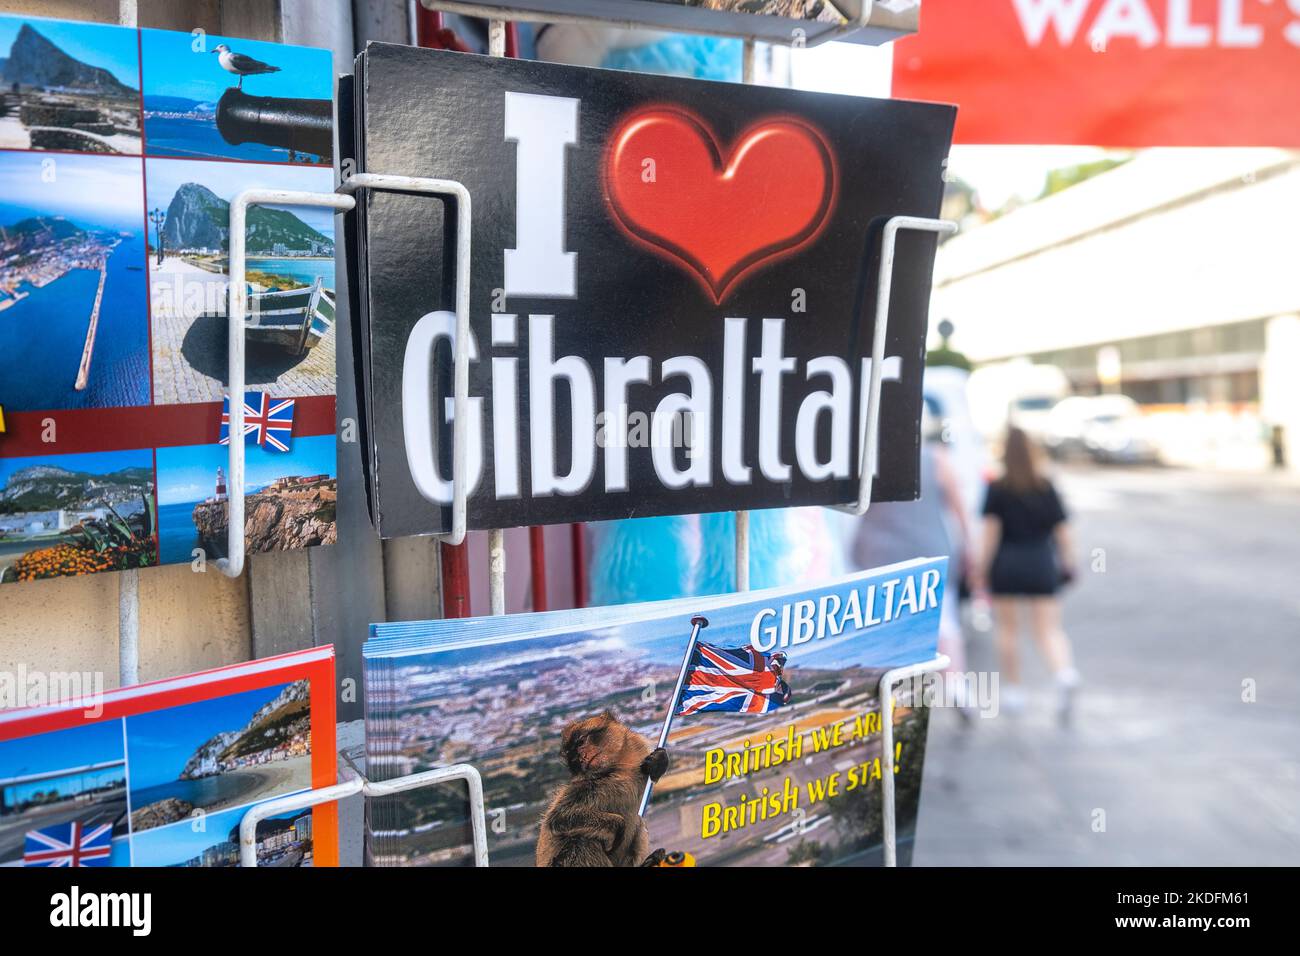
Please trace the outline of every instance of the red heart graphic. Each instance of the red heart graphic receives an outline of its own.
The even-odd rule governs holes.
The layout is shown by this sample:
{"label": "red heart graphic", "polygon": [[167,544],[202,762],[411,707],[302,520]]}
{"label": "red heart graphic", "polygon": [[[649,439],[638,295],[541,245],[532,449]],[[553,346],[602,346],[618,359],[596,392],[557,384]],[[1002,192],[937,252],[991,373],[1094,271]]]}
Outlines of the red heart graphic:
{"label": "red heart graphic", "polygon": [[789,255],[813,239],[827,220],[836,190],[835,164],[827,143],[817,131],[796,118],[771,118],[751,128],[736,141],[725,164],[716,136],[702,121],[677,108],[655,108],[629,116],[612,136],[606,159],[607,199],[617,221],[631,237],[682,264],[698,276],[718,304],[742,275],[765,262]]}

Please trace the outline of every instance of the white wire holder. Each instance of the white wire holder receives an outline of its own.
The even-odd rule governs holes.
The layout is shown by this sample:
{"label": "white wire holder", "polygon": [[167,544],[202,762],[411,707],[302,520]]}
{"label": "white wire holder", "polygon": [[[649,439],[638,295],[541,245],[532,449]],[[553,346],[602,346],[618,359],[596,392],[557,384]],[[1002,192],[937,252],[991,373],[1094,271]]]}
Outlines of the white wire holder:
{"label": "white wire holder", "polygon": [[895,216],[888,220],[883,230],[880,262],[877,278],[877,295],[871,357],[866,428],[860,455],[859,486],[857,500],[849,504],[831,506],[858,517],[869,510],[878,454],[881,384],[887,337],[897,234],[903,230],[948,234],[956,232],[959,226],[954,221],[908,216]]}
{"label": "white wire holder", "polygon": [[[740,593],[750,590],[750,514],[748,510],[734,511],[734,538],[735,590]],[[747,85],[754,83],[755,75],[756,45],[752,39],[745,39],[742,51],[742,82]],[[869,5],[863,9],[869,10]]]}
{"label": "white wire holder", "polygon": [[464,543],[467,527],[468,452],[469,448],[468,344],[470,335],[471,247],[472,214],[470,193],[462,183],[452,180],[373,173],[354,173],[342,181],[337,188],[340,193],[351,195],[363,190],[445,196],[455,199],[457,212],[455,300],[456,330],[453,359],[452,518],[450,532],[432,535],[435,540],[454,546]]}
{"label": "white wire holder", "polygon": [[257,867],[256,826],[267,818],[336,801],[359,793],[368,798],[386,797],[412,790],[464,779],[469,788],[471,830],[475,867],[489,866],[486,832],[486,817],[481,775],[475,767],[467,764],[458,764],[382,781],[371,781],[350,766],[341,768],[342,782],[275,799],[250,807],[240,822],[240,867]]}
{"label": "white wire holder", "polygon": [[896,840],[895,770],[893,718],[894,688],[899,682],[922,674],[945,670],[951,661],[946,655],[938,654],[933,659],[902,666],[887,671],[881,676],[878,695],[881,712],[882,778],[882,842],[885,867],[897,867]]}
{"label": "white wire holder", "polygon": [[239,192],[229,206],[229,280],[228,343],[229,415],[227,556],[217,561],[218,568],[229,577],[239,577],[245,565],[245,473],[244,412],[247,296],[246,223],[249,206],[266,204],[328,207],[341,214],[356,208],[355,192],[365,189],[391,192],[449,196],[457,200],[456,337],[453,359],[452,510],[451,531],[432,536],[453,546],[464,541],[467,523],[468,433],[468,357],[472,203],[466,186],[456,181],[358,172],[345,179],[334,193],[253,188]]}
{"label": "white wire holder", "polygon": [[239,192],[229,205],[228,383],[229,435],[227,491],[228,505],[227,556],[216,562],[218,568],[229,577],[237,577],[242,573],[245,562],[245,470],[244,403],[246,381],[245,366],[246,343],[244,322],[247,311],[246,262],[246,221],[248,208],[253,205],[269,204],[327,207],[343,213],[354,208],[355,201],[352,197],[320,192],[251,188]]}

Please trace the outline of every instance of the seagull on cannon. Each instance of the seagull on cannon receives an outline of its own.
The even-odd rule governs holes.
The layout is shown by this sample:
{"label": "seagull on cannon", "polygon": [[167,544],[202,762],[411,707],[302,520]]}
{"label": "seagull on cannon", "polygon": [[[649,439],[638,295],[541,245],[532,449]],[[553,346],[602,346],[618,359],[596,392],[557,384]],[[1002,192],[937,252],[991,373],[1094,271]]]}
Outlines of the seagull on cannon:
{"label": "seagull on cannon", "polygon": [[242,90],[242,81],[245,76],[274,73],[280,71],[279,67],[260,61],[250,56],[233,51],[224,43],[216,46],[212,52],[218,54],[219,64],[224,70],[239,77],[238,88]]}

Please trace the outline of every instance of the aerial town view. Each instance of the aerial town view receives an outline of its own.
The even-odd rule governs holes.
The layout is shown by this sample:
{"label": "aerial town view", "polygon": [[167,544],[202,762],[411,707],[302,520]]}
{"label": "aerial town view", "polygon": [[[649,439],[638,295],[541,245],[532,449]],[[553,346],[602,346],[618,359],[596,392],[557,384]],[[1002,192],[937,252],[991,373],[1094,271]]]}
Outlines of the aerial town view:
{"label": "aerial town view", "polygon": [[149,404],[149,365],[143,208],[139,160],[126,157],[63,155],[53,158],[30,152],[0,150],[0,318],[0,402],[12,410],[96,408]]}
{"label": "aerial town view", "polygon": [[135,31],[103,24],[59,22],[0,15],[0,148],[131,154],[141,153],[141,108],[138,49]]}
{"label": "aerial town view", "polygon": [[[877,696],[880,668],[791,666],[785,671],[793,693],[792,704],[764,714],[708,713],[676,718],[667,746],[672,766],[656,786],[646,817],[652,846],[691,853],[703,865],[820,865],[879,861],[879,719]],[[391,725],[367,725],[372,750],[386,753],[381,774],[392,776],[455,763],[471,763],[483,775],[492,865],[533,865],[539,822],[554,792],[569,777],[559,748],[562,731],[572,720],[608,709],[635,731],[654,741],[663,719],[678,667],[606,642],[588,642],[476,664],[436,666],[436,654],[397,667],[390,680],[366,689],[382,698],[367,705],[395,715]],[[471,860],[463,788],[450,786],[374,801],[371,807],[371,850],[376,862],[412,865],[465,865]],[[907,851],[915,818],[928,710],[898,706],[895,711],[895,740],[899,747],[898,791],[900,850]],[[706,753],[720,749],[737,754],[770,741],[799,741],[801,759],[770,763],[744,775],[706,784]],[[761,799],[765,792],[801,791],[797,809],[725,831],[713,823],[719,805]],[[805,788],[835,771],[858,778],[863,785],[837,795],[809,800]],[[812,742],[820,730],[840,725],[845,745],[818,750]]]}

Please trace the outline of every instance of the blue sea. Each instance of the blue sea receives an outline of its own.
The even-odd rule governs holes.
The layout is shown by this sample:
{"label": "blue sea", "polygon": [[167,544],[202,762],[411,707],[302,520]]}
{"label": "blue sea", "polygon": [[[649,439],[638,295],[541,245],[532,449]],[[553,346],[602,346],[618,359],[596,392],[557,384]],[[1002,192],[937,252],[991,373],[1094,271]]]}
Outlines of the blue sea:
{"label": "blue sea", "polygon": [[259,780],[255,774],[236,773],[219,774],[197,779],[179,779],[133,791],[130,796],[132,808],[137,810],[148,805],[170,797],[185,801],[196,807],[205,808],[218,804],[235,802],[256,788]]}
{"label": "blue sea", "polygon": [[333,258],[271,258],[249,257],[247,264],[250,270],[260,271],[275,275],[290,277],[300,282],[305,286],[311,285],[318,276],[322,278],[326,289],[334,289],[335,262]]}
{"label": "blue sea", "polygon": [[[144,128],[147,154],[153,156],[165,156],[189,158],[231,158],[243,160],[284,163],[289,161],[288,150],[255,143],[232,145],[224,140],[215,125],[215,113],[206,119],[174,118],[150,115],[146,102]],[[302,162],[304,157],[300,153],[296,162]]]}
{"label": "blue sea", "polygon": [[89,382],[85,391],[74,390],[99,277],[97,270],[73,270],[43,288],[19,287],[30,295],[0,313],[0,404],[15,411],[148,405],[150,398],[150,365],[144,240],[138,231],[122,241],[110,257]]}
{"label": "blue sea", "polygon": [[197,502],[162,504],[158,508],[160,559],[160,563],[188,563],[193,559],[192,550],[200,546],[197,530],[193,522],[193,512]]}

